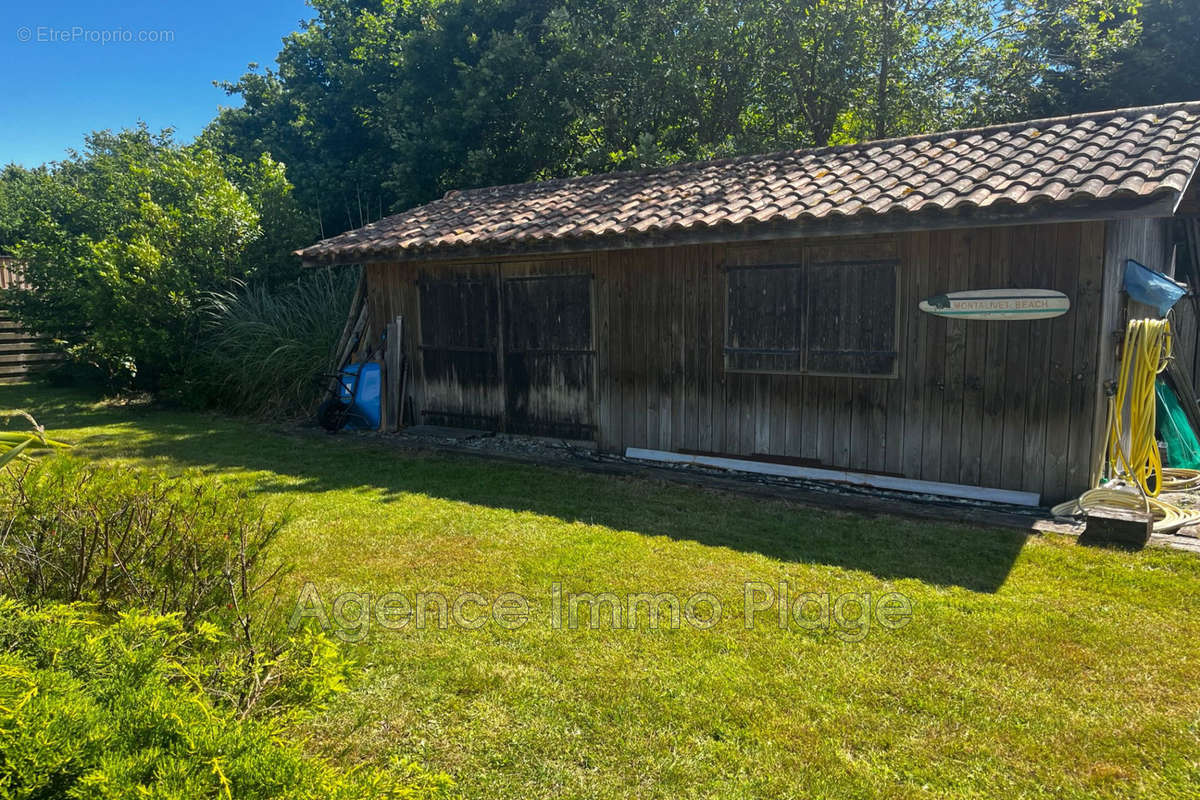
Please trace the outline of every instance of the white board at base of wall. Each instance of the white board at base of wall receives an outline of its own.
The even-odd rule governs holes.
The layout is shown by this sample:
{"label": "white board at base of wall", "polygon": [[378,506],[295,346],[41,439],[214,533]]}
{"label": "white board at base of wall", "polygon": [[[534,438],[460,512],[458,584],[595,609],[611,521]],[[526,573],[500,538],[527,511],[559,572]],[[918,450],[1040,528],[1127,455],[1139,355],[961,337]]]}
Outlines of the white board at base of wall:
{"label": "white board at base of wall", "polygon": [[834,482],[883,489],[1033,507],[1039,506],[1040,496],[1034,493],[868,474],[845,471],[712,456],[694,455],[631,447],[626,449],[625,457],[667,463],[679,463],[808,480]]}

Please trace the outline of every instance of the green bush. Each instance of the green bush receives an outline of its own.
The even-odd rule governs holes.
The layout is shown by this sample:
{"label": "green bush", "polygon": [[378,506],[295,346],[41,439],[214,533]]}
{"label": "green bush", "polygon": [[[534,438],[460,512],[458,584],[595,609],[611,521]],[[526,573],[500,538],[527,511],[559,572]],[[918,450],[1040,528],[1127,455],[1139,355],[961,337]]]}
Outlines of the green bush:
{"label": "green bush", "polygon": [[283,520],[269,516],[252,498],[196,471],[175,478],[155,470],[107,467],[78,457],[59,455],[16,466],[0,476],[0,523],[6,533],[0,541],[0,591],[29,602],[86,601],[109,613],[139,606],[162,613],[179,612],[186,627],[213,615],[235,616],[255,602],[255,596],[272,584],[282,567],[265,563],[267,549],[282,528]]}
{"label": "green bush", "polygon": [[3,300],[26,328],[47,335],[72,363],[89,366],[114,389],[133,387],[155,391],[175,379],[198,330],[200,306],[206,293],[227,288],[237,280],[284,281],[299,273],[299,261],[290,251],[315,239],[312,222],[293,200],[283,165],[264,154],[245,162],[198,145],[179,145],[168,130],[155,134],[141,124],[132,130],[95,132],[85,137],[84,146],[63,160],[31,171],[12,166],[0,173],[0,236],[20,259],[28,288],[5,290]]}
{"label": "green bush", "polygon": [[338,798],[428,798],[444,796],[450,781],[399,762],[388,770],[368,769],[342,770],[305,754],[286,738],[286,719],[246,719],[215,702],[199,688],[198,675],[203,673],[214,638],[204,625],[190,634],[177,617],[129,612],[110,625],[97,624],[76,607],[53,605],[34,610],[0,597],[0,799],[9,800],[40,798],[274,798]]}
{"label": "green bush", "polygon": [[72,360],[96,365],[116,387],[132,383],[154,390],[162,377],[176,367],[193,334],[194,308],[203,293],[221,287],[242,274],[241,253],[261,232],[258,215],[249,197],[228,178],[219,155],[201,148],[178,146],[167,132],[152,135],[143,125],[137,129],[89,134],[82,151],[33,174],[15,200],[26,222],[23,238],[14,247],[29,287],[5,291],[4,301],[27,328],[51,337]]}
{"label": "green bush", "polygon": [[280,622],[276,604],[284,563],[268,561],[268,549],[284,525],[248,496],[196,471],[173,477],[156,470],[116,468],[64,455],[26,463],[0,475],[0,592],[29,603],[86,602],[110,618],[123,611],[137,609],[176,614],[187,631],[204,623],[221,631],[233,643],[214,655],[213,669],[205,676],[205,689],[243,714],[274,715],[299,706],[322,702],[326,685],[343,682],[349,667],[327,640],[290,634]]}
{"label": "green bush", "polygon": [[283,738],[300,716],[322,708],[346,689],[354,667],[332,640],[316,630],[287,631],[276,611],[281,566],[268,564],[267,553],[282,524],[246,495],[196,472],[174,478],[156,470],[108,466],[61,454],[0,471],[0,590],[24,598],[22,602],[0,595],[0,798],[344,798],[441,796],[448,782],[403,762],[388,770],[342,770],[306,755]]}
{"label": "green bush", "polygon": [[313,271],[290,285],[272,288],[261,284],[245,286],[236,291],[211,294],[205,308],[205,326],[188,376],[187,389],[194,401],[240,414],[276,418],[300,418],[313,414],[323,387],[313,378],[329,369],[333,349],[345,324],[358,274],[357,270]]}

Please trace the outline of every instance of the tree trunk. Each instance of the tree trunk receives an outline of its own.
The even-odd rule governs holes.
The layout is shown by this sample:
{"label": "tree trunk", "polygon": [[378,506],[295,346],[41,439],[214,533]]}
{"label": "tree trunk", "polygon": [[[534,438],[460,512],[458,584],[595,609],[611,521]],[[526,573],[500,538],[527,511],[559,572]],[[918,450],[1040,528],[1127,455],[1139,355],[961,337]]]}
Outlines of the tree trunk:
{"label": "tree trunk", "polygon": [[880,0],[880,55],[877,87],[876,110],[874,138],[879,139],[886,138],[890,129],[888,118],[888,86],[893,43],[894,13],[894,0]]}

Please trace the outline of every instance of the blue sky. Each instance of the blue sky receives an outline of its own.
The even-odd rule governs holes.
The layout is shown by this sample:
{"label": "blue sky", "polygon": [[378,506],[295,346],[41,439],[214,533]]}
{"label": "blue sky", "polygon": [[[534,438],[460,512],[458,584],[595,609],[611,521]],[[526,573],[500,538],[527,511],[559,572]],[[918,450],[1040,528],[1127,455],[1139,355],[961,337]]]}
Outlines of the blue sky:
{"label": "blue sky", "polygon": [[[314,16],[303,0],[206,0],[202,2],[26,2],[18,4],[10,1],[0,19],[0,68],[4,77],[4,92],[0,100],[0,164],[15,162],[29,167],[63,157],[67,148],[81,146],[84,133],[95,129],[131,127],[141,118],[153,129],[174,127],[180,140],[193,138],[221,107],[238,103],[211,84],[213,80],[233,80],[240,76],[250,62],[273,66],[283,36],[297,28],[300,20]],[[173,39],[169,41],[138,41],[144,39]],[[130,38],[134,41],[110,41],[115,38]]]}

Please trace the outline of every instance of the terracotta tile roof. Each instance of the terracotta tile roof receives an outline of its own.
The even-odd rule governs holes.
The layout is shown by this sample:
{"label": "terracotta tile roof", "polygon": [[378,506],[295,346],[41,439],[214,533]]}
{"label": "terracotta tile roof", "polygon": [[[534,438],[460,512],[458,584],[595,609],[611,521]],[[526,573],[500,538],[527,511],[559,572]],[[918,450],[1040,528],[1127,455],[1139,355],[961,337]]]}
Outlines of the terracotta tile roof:
{"label": "terracotta tile roof", "polygon": [[1031,211],[1053,219],[1056,211],[1087,209],[1098,217],[1154,202],[1156,213],[1171,212],[1200,162],[1200,102],[1104,112],[888,140],[686,164],[639,172],[624,172],[452,192],[441,199],[317,243],[299,252],[307,263],[335,263],[561,249],[585,249],[658,243],[705,232],[711,239],[752,237],[756,229],[778,232],[820,225],[844,228],[872,217],[932,227],[966,216],[984,222]]}

